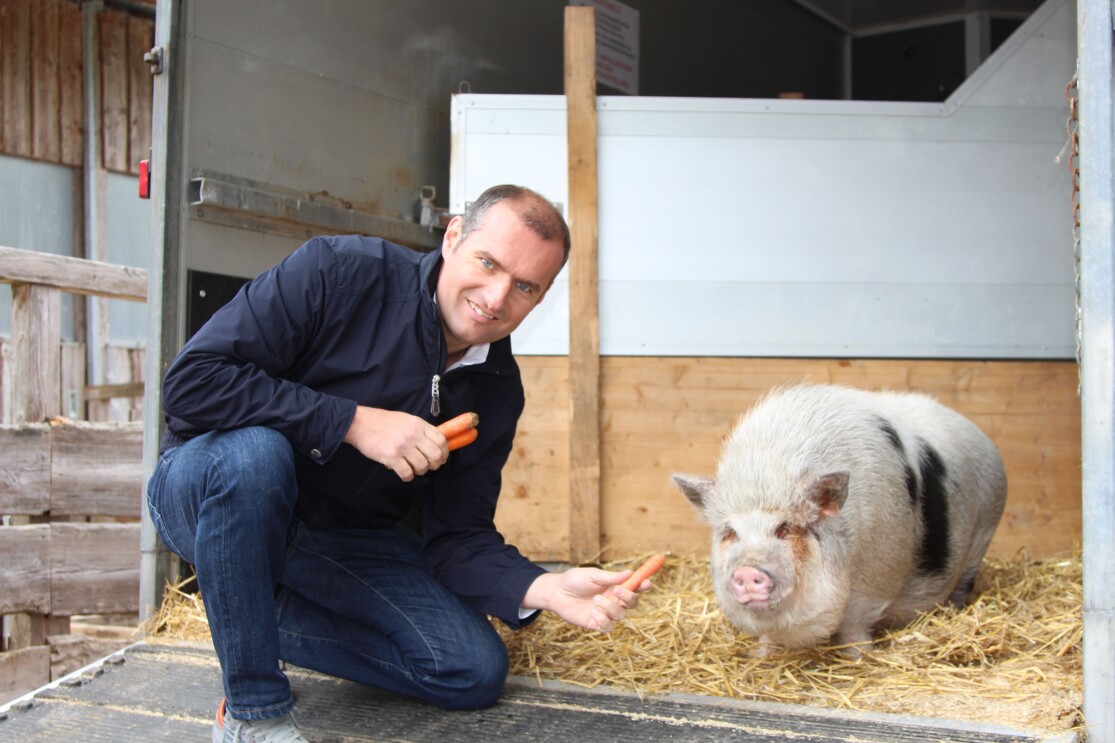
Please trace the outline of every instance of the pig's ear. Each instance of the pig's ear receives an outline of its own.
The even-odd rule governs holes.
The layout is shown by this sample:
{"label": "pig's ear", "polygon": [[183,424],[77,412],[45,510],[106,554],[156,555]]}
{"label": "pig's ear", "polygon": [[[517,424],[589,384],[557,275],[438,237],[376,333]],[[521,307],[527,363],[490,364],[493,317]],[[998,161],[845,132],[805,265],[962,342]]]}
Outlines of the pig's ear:
{"label": "pig's ear", "polygon": [[849,474],[846,470],[826,474],[818,477],[810,485],[808,489],[808,495],[811,500],[818,505],[822,516],[831,517],[838,515],[846,500],[848,491]]}
{"label": "pig's ear", "polygon": [[701,478],[680,474],[673,474],[672,479],[682,492],[699,510],[704,508],[706,497],[715,490],[715,480],[708,478]]}

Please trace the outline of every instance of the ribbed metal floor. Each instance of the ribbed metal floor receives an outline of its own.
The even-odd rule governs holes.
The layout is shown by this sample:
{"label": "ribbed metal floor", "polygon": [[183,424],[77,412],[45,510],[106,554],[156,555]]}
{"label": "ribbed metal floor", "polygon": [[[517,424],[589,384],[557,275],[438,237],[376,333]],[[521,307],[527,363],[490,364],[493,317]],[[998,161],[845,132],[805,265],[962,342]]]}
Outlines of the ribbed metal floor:
{"label": "ribbed metal floor", "polygon": [[[488,709],[474,712],[445,712],[422,703],[297,669],[288,669],[296,695],[298,719],[305,734],[316,743],[379,741],[452,743],[511,742],[639,743],[705,741],[894,743],[898,741],[972,743],[1039,741],[1065,743],[1077,739],[1072,734],[1047,737],[1000,728],[891,716],[838,713],[792,706],[682,695],[641,699],[634,694],[589,690],[553,684],[542,687],[532,680],[511,679],[500,702]],[[134,741],[207,741],[215,707],[221,695],[217,662],[211,649],[141,643],[37,692],[32,700],[16,703],[0,714],[0,740],[22,743],[84,743]]]}

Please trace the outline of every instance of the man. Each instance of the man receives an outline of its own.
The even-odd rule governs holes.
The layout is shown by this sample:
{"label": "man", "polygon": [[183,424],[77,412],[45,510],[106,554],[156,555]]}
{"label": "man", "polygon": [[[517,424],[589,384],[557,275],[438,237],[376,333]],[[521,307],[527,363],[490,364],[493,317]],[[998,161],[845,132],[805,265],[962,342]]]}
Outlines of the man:
{"label": "man", "polygon": [[[493,524],[502,468],[509,455],[525,396],[508,336],[543,298],[569,256],[569,231],[561,215],[539,194],[518,186],[495,186],[449,223],[441,249],[424,255],[379,239],[352,236],[315,238],[247,285],[186,344],[167,372],[163,393],[168,426],[148,489],[150,517],[168,548],[194,565],[222,672],[225,693],[213,731],[213,741],[304,741],[292,717],[293,699],[280,660],[457,710],[485,707],[497,699],[507,674],[507,651],[487,616],[519,629],[546,609],[587,630],[608,631],[637,603],[637,595],[619,585],[629,573],[583,568],[551,574],[505,543]],[[480,415],[478,440],[450,454],[437,424],[469,410]],[[401,524],[419,515],[421,536]]]}

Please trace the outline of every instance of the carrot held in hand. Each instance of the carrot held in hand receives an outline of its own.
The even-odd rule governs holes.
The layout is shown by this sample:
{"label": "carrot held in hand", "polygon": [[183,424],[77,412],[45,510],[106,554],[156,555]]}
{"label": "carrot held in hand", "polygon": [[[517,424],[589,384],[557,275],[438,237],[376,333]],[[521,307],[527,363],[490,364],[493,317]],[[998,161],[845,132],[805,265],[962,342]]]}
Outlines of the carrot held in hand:
{"label": "carrot held in hand", "polygon": [[437,426],[447,439],[449,452],[473,442],[477,438],[478,432],[479,417],[476,413],[468,412],[457,416]]}
{"label": "carrot held in hand", "polygon": [[478,430],[472,427],[457,435],[447,439],[448,450],[453,451],[471,443],[478,437]]}
{"label": "carrot held in hand", "polygon": [[661,553],[656,553],[648,559],[634,571],[630,577],[623,582],[622,587],[631,591],[636,591],[643,581],[655,574],[665,564],[665,556]]}

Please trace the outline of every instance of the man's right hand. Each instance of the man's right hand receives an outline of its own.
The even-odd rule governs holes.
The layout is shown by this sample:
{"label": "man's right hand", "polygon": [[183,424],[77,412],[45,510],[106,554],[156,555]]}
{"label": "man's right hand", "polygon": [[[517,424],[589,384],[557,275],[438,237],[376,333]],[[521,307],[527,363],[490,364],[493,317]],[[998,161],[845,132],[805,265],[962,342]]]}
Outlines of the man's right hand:
{"label": "man's right hand", "polygon": [[364,456],[385,466],[393,471],[406,483],[415,477],[437,469],[447,461],[448,449],[445,437],[436,427],[416,416],[406,413],[362,406],[358,406],[352,422],[343,440],[354,447]]}

